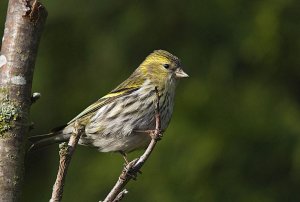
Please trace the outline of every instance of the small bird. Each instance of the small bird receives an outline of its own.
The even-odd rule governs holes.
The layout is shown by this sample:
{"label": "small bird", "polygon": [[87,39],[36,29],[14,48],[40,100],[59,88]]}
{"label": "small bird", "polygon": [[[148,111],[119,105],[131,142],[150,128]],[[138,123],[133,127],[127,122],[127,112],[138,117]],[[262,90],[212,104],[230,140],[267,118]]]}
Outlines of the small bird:
{"label": "small bird", "polygon": [[159,100],[161,123],[161,130],[165,131],[169,123],[172,116],[174,101],[175,89],[179,79],[184,78],[189,76],[182,70],[180,59],[168,52],[163,50],[156,50],[148,56],[132,74],[130,77],[109,93],[92,104],[65,125],[52,130],[49,134],[29,137],[29,141],[33,142],[31,149],[37,149],[55,143],[65,142],[70,138],[76,122],[84,126],[84,133],[80,136],[79,144],[96,148],[101,152],[120,152],[126,160],[126,154],[132,151],[146,148],[151,141],[151,137],[148,131],[155,130],[155,102],[157,99],[156,88],[160,98]]}

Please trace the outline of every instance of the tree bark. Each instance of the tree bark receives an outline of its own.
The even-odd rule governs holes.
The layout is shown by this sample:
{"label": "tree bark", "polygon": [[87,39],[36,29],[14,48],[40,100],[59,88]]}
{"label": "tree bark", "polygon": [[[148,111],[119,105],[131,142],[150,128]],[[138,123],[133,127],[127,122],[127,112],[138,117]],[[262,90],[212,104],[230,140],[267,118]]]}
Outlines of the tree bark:
{"label": "tree bark", "polygon": [[29,126],[29,111],[31,103],[31,91],[34,66],[42,29],[47,16],[47,12],[43,6],[38,2],[33,0],[9,0],[4,33],[1,50],[0,59],[0,150],[0,202],[8,202],[19,201],[23,176],[23,166],[25,149],[24,145]]}

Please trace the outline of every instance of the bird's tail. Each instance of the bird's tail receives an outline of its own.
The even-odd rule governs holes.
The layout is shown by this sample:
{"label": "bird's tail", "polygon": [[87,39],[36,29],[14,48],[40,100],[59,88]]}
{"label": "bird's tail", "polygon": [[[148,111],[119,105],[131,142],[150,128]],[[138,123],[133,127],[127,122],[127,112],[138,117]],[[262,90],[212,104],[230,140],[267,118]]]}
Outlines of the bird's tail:
{"label": "bird's tail", "polygon": [[65,127],[60,127],[60,129],[55,129],[51,132],[47,134],[32,136],[28,138],[32,143],[31,148],[30,146],[29,151],[33,151],[38,150],[56,143],[66,142],[70,137],[70,134],[64,134],[62,129]]}

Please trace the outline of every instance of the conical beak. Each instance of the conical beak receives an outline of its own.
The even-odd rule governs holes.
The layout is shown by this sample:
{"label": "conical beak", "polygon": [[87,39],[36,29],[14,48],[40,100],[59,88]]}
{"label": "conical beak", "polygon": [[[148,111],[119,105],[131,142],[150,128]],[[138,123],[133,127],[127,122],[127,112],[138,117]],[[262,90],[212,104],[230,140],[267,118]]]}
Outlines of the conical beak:
{"label": "conical beak", "polygon": [[177,70],[175,72],[176,78],[186,78],[190,76],[184,72],[181,68],[177,68]]}

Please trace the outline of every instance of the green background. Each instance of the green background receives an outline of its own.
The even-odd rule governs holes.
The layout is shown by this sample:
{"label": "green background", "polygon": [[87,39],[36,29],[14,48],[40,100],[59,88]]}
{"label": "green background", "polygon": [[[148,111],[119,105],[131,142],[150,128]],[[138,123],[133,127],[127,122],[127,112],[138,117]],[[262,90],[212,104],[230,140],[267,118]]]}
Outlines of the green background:
{"label": "green background", "polygon": [[[42,98],[31,108],[31,119],[35,124],[35,129],[29,135],[45,134],[53,127],[66,123],[87,106],[104,95],[129,76],[148,54],[155,49],[166,49],[181,58],[185,71],[190,75],[189,79],[182,80],[177,89],[175,109],[171,123],[164,137],[142,170],[143,174],[135,181],[130,182],[127,187],[130,192],[123,201],[166,202],[182,201],[229,202],[293,202],[300,201],[300,66],[300,0],[189,0],[185,1],[157,0],[147,1],[93,0],[79,1],[73,0],[49,1],[44,2],[49,14],[40,45],[33,82],[33,91],[41,92]],[[95,150],[79,146],[72,160],[66,183],[63,201],[98,201],[103,199],[115,182],[122,168],[123,160],[120,155],[112,153],[99,153]],[[58,150],[57,145],[31,155],[26,161],[26,171],[23,201],[34,202],[48,201],[56,175],[58,164]],[[2,34],[6,13],[7,1],[0,0],[0,29]],[[141,152],[131,153],[130,158],[138,156]]]}

